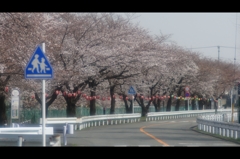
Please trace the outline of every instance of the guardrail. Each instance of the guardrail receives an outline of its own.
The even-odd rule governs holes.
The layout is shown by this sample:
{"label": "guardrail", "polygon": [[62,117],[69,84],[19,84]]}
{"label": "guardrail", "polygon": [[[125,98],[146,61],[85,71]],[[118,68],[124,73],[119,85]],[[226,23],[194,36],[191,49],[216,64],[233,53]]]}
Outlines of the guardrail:
{"label": "guardrail", "polygon": [[[22,146],[22,142],[24,141],[24,136],[31,135],[42,135],[42,127],[15,127],[17,128],[14,127],[10,128],[0,128],[0,136],[5,137],[10,135],[11,136],[18,136],[18,146]],[[45,130],[45,134],[48,135],[53,135],[53,127],[46,127]]]}
{"label": "guardrail", "polygon": [[[74,118],[46,118],[46,126],[58,127],[66,124],[65,128],[60,128],[64,135],[64,142],[66,146],[66,134],[68,133],[67,129],[67,125],[73,125],[72,129],[74,128],[76,130],[81,130],[88,127],[105,125],[111,125],[115,124],[139,122],[141,117],[141,113],[135,113],[133,114],[120,114],[104,115],[88,116],[80,118],[72,117]],[[147,114],[146,121],[156,120],[173,119],[181,118],[185,117],[189,117],[206,115],[215,114],[215,110],[194,110],[190,111],[184,111],[164,112],[152,112]],[[219,115],[220,114],[232,111],[229,109],[221,109],[223,110],[218,110]],[[40,125],[42,122],[42,118],[40,118]],[[71,131],[74,131],[72,130],[68,129]]]}
{"label": "guardrail", "polygon": [[[46,125],[51,124],[66,124],[66,123],[70,124],[74,124],[74,129],[77,130],[77,129],[81,130],[88,127],[95,126],[108,125],[108,124],[112,125],[113,124],[130,123],[140,121],[141,114],[140,113],[137,113],[133,114],[120,114],[104,115],[88,116],[80,118],[46,118]],[[146,121],[160,120],[169,119],[174,119],[186,117],[191,117],[195,116],[211,114],[215,114],[215,110],[193,110],[191,111],[184,111],[164,112],[152,112],[147,114]],[[217,113],[224,113],[229,112],[232,110],[230,109],[222,109],[217,111],[219,112]],[[42,123],[42,119],[40,117],[40,123]]]}
{"label": "guardrail", "polygon": [[[211,114],[215,114],[215,110],[192,110],[190,111],[182,111],[166,112],[152,112],[147,114],[146,121],[151,121],[170,119],[174,119],[186,117],[192,117],[202,115]],[[222,109],[217,111],[219,112],[217,113],[224,113],[229,112],[232,110],[230,109]]]}
{"label": "guardrail", "polygon": [[107,125],[109,124],[111,125],[115,124],[128,123],[139,122],[141,117],[141,114],[139,113],[136,113],[132,114],[117,114],[107,115],[89,116],[80,118],[78,124],[79,122],[78,129],[80,130],[88,127],[95,126]]}
{"label": "guardrail", "polygon": [[[67,139],[66,134],[73,134],[73,129],[76,130],[78,129],[81,130],[88,127],[95,126],[105,125],[112,124],[130,123],[140,121],[141,114],[137,113],[138,114],[120,114],[104,115],[90,116],[79,118],[74,117],[68,118],[46,118],[45,121],[46,126],[50,126],[54,127],[54,132],[58,132],[63,133],[64,145],[67,145]],[[63,129],[65,130],[62,130],[62,126],[63,128],[65,124],[73,127],[69,127]],[[40,118],[40,124],[42,124],[42,118]],[[54,138],[57,142],[59,139]]]}
{"label": "guardrail", "polygon": [[[64,145],[67,145],[67,136],[65,135],[70,134],[74,134],[74,124],[76,124],[77,120],[76,116],[71,118],[46,118],[45,121],[45,125],[48,126],[54,127],[54,133],[62,133],[63,135]],[[57,136],[58,137],[53,137],[53,140],[55,140],[55,143],[58,142],[58,143],[61,142],[59,137]],[[40,126],[42,123],[42,118],[40,118]],[[52,142],[52,145],[57,145],[53,142]]]}
{"label": "guardrail", "polygon": [[[109,125],[107,124],[114,125],[112,124],[130,123],[140,121],[141,114],[140,113],[136,113],[134,114],[121,114],[103,115],[90,116],[79,118],[46,118],[46,125],[50,125],[65,124],[72,124],[74,125],[74,129],[77,130],[77,129],[81,130],[88,127],[94,126]],[[40,123],[42,123],[42,118],[40,118]]]}
{"label": "guardrail", "polygon": [[[198,117],[197,119],[198,129],[206,132],[223,136],[238,139],[236,138],[240,138],[240,124],[236,123],[231,123],[231,116],[230,112],[225,114],[207,115]],[[239,120],[237,118],[237,114],[236,111],[233,115],[233,120],[235,121]]]}
{"label": "guardrail", "polygon": [[[72,124],[64,123],[66,124],[56,123],[58,124],[54,123],[56,124],[46,124],[46,126],[54,127],[54,134],[57,133],[62,133],[63,135],[63,141],[64,145],[67,145],[67,134],[74,134],[74,125]],[[55,137],[56,142],[61,143],[60,138],[58,138],[56,139]],[[54,145],[58,146],[59,145],[53,142],[52,141],[50,145]]]}

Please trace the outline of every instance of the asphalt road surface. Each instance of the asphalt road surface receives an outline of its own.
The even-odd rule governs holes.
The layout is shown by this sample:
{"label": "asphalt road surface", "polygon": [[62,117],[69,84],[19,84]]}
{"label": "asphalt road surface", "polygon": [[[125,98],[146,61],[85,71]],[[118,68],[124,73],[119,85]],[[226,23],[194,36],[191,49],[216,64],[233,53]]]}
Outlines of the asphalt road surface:
{"label": "asphalt road surface", "polygon": [[[192,130],[190,128],[197,125],[195,116],[190,118],[175,119],[160,121],[154,121],[133,123],[114,125],[108,125],[92,127],[81,130],[75,131],[73,135],[68,134],[67,136],[68,146],[90,146],[88,147],[97,146],[106,146],[125,147],[132,146],[137,147],[160,146],[215,146],[240,146],[239,144],[234,143],[210,136],[199,133]],[[42,146],[42,136],[29,137],[25,139],[27,140],[23,144],[23,146]],[[0,137],[0,146],[17,146],[17,140],[11,141],[6,141],[6,139]],[[48,143],[48,137],[45,138],[47,139],[46,143]],[[63,144],[63,137],[62,142]]]}
{"label": "asphalt road surface", "polygon": [[145,146],[143,147],[152,146],[215,146],[240,146],[239,144],[234,143],[217,138],[210,136],[205,135],[191,130],[191,126],[192,127],[197,125],[196,120],[196,117],[186,118],[172,120],[158,121],[143,122],[127,124],[117,125],[112,125],[96,127],[92,127],[79,131],[75,131],[75,135],[68,135],[68,145],[73,146],[128,146]]}

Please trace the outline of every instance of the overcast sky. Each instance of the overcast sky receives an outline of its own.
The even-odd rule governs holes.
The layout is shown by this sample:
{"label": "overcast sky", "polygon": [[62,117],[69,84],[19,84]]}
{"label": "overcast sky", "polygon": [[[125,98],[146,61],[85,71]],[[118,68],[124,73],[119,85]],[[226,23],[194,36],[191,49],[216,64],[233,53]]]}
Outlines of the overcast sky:
{"label": "overcast sky", "polygon": [[[216,59],[218,59],[218,50],[217,46],[220,46],[220,59],[224,60],[228,60],[230,62],[234,62],[235,50],[235,35],[236,37],[236,48],[237,46],[236,55],[236,62],[240,63],[240,50],[237,48],[240,48],[240,24],[240,14],[235,12],[229,13],[180,13],[158,13],[135,13],[135,16],[139,16],[131,21],[134,23],[138,22],[140,26],[148,30],[152,34],[171,34],[170,40],[176,42],[176,44],[185,48],[192,48],[193,51],[201,52],[204,56]],[[201,47],[213,47],[209,48],[194,49]],[[236,23],[238,27],[236,32]],[[224,48],[226,47],[234,47],[232,48]]]}

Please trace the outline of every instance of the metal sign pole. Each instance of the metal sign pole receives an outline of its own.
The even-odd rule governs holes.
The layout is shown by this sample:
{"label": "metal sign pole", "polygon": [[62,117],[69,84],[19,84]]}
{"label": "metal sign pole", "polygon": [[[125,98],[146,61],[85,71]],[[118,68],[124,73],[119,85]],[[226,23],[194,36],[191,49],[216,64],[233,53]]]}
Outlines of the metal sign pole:
{"label": "metal sign pole", "polygon": [[45,80],[48,79],[52,79],[54,75],[53,76],[54,72],[53,69],[45,54],[45,43],[40,44],[42,45],[37,46],[30,59],[26,66],[24,71],[25,79],[41,79],[42,81],[42,132],[43,146],[46,146],[46,142],[45,125],[46,120],[45,118],[46,110],[45,112],[46,106],[46,101],[45,84]]}
{"label": "metal sign pole", "polygon": [[[45,80],[42,80],[42,132],[43,146],[44,147],[46,146],[46,142],[45,131]],[[45,43],[42,43],[42,49],[45,54]]]}
{"label": "metal sign pole", "polygon": [[131,86],[129,90],[128,89],[128,94],[133,95],[132,98],[132,113],[134,113],[134,96],[136,93],[136,92],[132,86]]}
{"label": "metal sign pole", "polygon": [[134,96],[132,96],[132,113],[134,113]]}
{"label": "metal sign pole", "polygon": [[12,104],[10,104],[10,121],[9,126],[12,127]]}
{"label": "metal sign pole", "polygon": [[189,96],[188,98],[188,112],[189,110]]}

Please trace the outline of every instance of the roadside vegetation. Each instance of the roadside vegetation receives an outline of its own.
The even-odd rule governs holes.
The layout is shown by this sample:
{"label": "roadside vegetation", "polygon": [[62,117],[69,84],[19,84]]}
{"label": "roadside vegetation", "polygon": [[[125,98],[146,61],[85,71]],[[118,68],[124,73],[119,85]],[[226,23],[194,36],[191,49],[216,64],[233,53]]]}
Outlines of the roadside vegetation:
{"label": "roadside vegetation", "polygon": [[[156,112],[158,112],[162,106],[166,106],[168,112],[173,104],[178,112],[180,105],[185,104],[187,111],[187,98],[184,97],[186,93],[191,94],[189,98],[192,105],[199,103],[199,109],[203,109],[203,104],[206,109],[210,109],[213,100],[217,109],[217,100],[222,97],[234,87],[240,76],[239,64],[234,65],[233,63],[226,61],[219,61],[203,57],[197,52],[187,50],[170,41],[170,36],[161,34],[152,36],[144,29],[132,23],[131,20],[135,16],[129,15],[124,16],[111,13],[6,13],[2,12],[0,18],[0,127],[6,120],[6,102],[10,101],[10,97],[11,88],[18,87],[21,91],[21,99],[25,108],[38,107],[40,110],[42,101],[41,96],[41,80],[26,80],[24,77],[24,70],[33,52],[38,45],[44,42],[46,46],[46,54],[54,70],[54,78],[51,80],[46,80],[46,115],[49,108],[61,109],[66,107],[67,117],[76,117],[76,106],[85,106],[89,107],[90,115],[96,115],[96,105],[103,105],[110,108],[110,113],[114,115],[116,106],[124,104],[127,113],[132,113],[132,109],[133,105],[132,101],[133,97],[128,95],[128,90],[132,85],[137,93],[134,97],[134,103],[139,105],[142,110],[142,117],[145,117],[149,109],[150,105],[154,105]],[[189,92],[185,91],[186,86],[190,88]]]}

